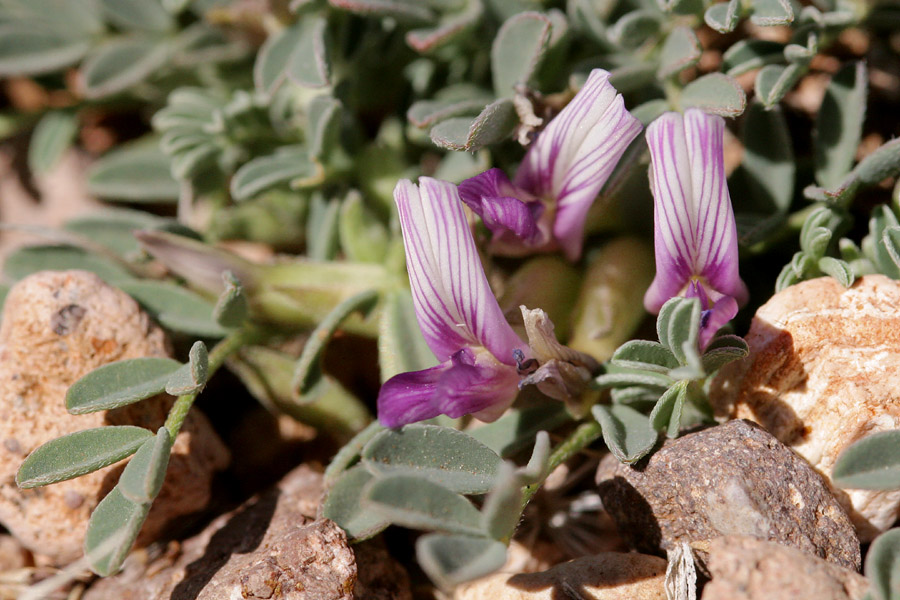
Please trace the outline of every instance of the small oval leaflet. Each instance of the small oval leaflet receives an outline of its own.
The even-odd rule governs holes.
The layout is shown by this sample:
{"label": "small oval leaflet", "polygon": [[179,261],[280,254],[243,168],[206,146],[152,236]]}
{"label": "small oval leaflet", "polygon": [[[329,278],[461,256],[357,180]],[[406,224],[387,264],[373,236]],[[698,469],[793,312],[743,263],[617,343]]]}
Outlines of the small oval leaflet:
{"label": "small oval leaflet", "polygon": [[150,504],[156,498],[163,484],[169,460],[171,448],[171,439],[168,431],[165,427],[161,427],[153,438],[145,441],[128,463],[123,471],[117,486],[122,494],[129,500],[136,503]]}
{"label": "small oval leaflet", "polygon": [[133,502],[125,497],[117,485],[97,506],[91,516],[84,543],[85,554],[91,567],[98,575],[107,576],[117,572],[134,543],[150,509],[150,504]]}
{"label": "small oval leaflet", "polygon": [[870,547],[865,562],[864,573],[871,582],[871,589],[865,600],[897,600],[898,596],[896,591],[900,585],[900,529],[894,528],[876,538]]}
{"label": "small oval leaflet", "polygon": [[362,465],[356,465],[343,473],[338,477],[329,491],[323,506],[323,516],[334,521],[354,540],[363,540],[375,535],[387,527],[391,523],[375,512],[362,507],[360,503],[362,492],[365,486],[373,480],[374,476]]}
{"label": "small oval leaflet", "polygon": [[415,529],[434,530],[455,533],[482,535],[480,513],[471,502],[462,496],[441,485],[420,477],[405,475],[389,475],[384,477],[377,478],[363,490],[361,504],[392,523]]}
{"label": "small oval leaflet", "polygon": [[189,354],[189,363],[181,366],[170,377],[165,386],[165,392],[175,396],[198,392],[205,386],[208,378],[208,353],[205,345],[202,341],[198,341],[193,344]]}
{"label": "small oval leaflet", "polygon": [[198,295],[174,284],[151,281],[132,281],[118,286],[134,298],[166,328],[190,334],[206,337],[223,337],[228,332],[213,319],[214,305]]}
{"label": "small oval leaflet", "polygon": [[50,441],[35,449],[25,460],[18,470],[16,477],[17,484],[22,488],[30,488],[49,484],[74,478],[108,466],[134,453],[142,443],[152,436],[151,432],[143,428],[131,426],[109,426],[80,431]]}
{"label": "small oval leaflet", "polygon": [[69,387],[66,394],[66,408],[72,414],[84,414],[121,407],[162,393],[166,388],[166,384],[170,377],[182,367],[180,362],[168,358],[146,357],[119,361],[102,366],[88,373]]}
{"label": "small oval leaflet", "polygon": [[900,489],[900,430],[891,430],[872,434],[857,441],[847,448],[839,455],[832,472],[832,477],[835,484],[842,488],[851,489],[861,489],[884,490]]}
{"label": "small oval leaflet", "polygon": [[501,460],[497,454],[467,434],[454,429],[432,425],[409,425],[400,429],[383,431],[369,442],[362,451],[362,459],[367,468],[376,475],[409,474],[434,482],[459,493],[485,493],[492,488]]}
{"label": "small oval leaflet", "polygon": [[462,535],[429,534],[419,538],[416,544],[417,560],[425,572],[442,588],[449,589],[458,584],[492,573],[502,567],[506,560],[506,546],[501,542],[487,538]]}
{"label": "small oval leaflet", "polygon": [[601,424],[603,438],[611,452],[623,463],[634,463],[649,453],[658,440],[657,432],[651,428],[649,419],[641,413],[625,405],[595,405],[592,409],[593,416]]}

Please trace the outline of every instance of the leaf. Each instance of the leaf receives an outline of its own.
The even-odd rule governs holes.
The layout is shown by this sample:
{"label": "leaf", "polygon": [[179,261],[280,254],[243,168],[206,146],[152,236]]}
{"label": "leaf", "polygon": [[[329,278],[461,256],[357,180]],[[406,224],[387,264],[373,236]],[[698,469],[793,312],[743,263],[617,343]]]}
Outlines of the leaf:
{"label": "leaf", "polygon": [[31,138],[28,149],[28,162],[29,168],[33,173],[42,174],[49,172],[58,162],[67,149],[71,146],[78,129],[78,120],[76,115],[70,111],[56,110],[45,114],[38,123]]}
{"label": "leaf", "polygon": [[709,27],[721,33],[729,33],[735,29],[740,19],[741,0],[729,0],[726,2],[714,4],[707,9],[704,15],[704,20]]}
{"label": "leaf", "polygon": [[408,528],[476,535],[481,535],[479,512],[469,500],[445,487],[428,479],[406,475],[394,474],[378,477],[365,488],[361,502],[366,507],[394,523]]}
{"label": "leaf", "polygon": [[225,271],[222,275],[225,288],[215,304],[213,311],[213,318],[221,326],[227,328],[237,328],[247,320],[249,313],[249,306],[247,296],[239,279],[230,271]]}
{"label": "leaf", "polygon": [[117,487],[124,497],[132,502],[150,504],[158,495],[163,485],[169,461],[172,442],[168,430],[164,427],[160,427],[155,437],[144,442],[128,463],[123,471],[119,481]]}
{"label": "leaf", "polygon": [[175,220],[160,218],[143,211],[137,211],[121,208],[107,208],[84,216],[80,216],[67,221],[63,224],[62,229],[79,235],[107,248],[120,256],[129,257],[139,252],[140,248],[133,234],[134,229],[160,229],[183,228]]}
{"label": "leaf", "polygon": [[464,7],[461,11],[444,13],[436,26],[411,30],[406,35],[407,44],[420,53],[428,53],[452,43],[461,37],[480,22],[483,12],[482,2],[475,0],[464,0]]}
{"label": "leaf", "polygon": [[841,452],[832,470],[832,479],[837,486],[844,489],[894,490],[900,489],[900,430],[891,430],[870,434],[858,440]]}
{"label": "leaf", "polygon": [[595,378],[594,383],[596,387],[601,389],[611,387],[638,385],[666,389],[673,383],[672,379],[666,375],[657,372],[628,369],[620,369],[613,365],[607,366],[607,372]]}
{"label": "leaf", "polygon": [[321,361],[321,356],[325,348],[343,322],[352,314],[358,312],[365,316],[371,312],[379,298],[376,290],[368,290],[355,295],[343,301],[328,314],[310,335],[296,364],[292,382],[292,388],[298,397],[307,393],[322,378]]}
{"label": "leaf", "polygon": [[306,255],[313,260],[326,261],[332,260],[337,253],[339,242],[339,224],[340,204],[339,200],[325,200],[321,194],[314,194],[312,199],[306,225],[307,250]]}
{"label": "leaf", "polygon": [[540,430],[551,430],[571,420],[562,403],[543,403],[532,407],[522,408],[512,408],[496,421],[473,429],[467,432],[473,438],[483,444],[503,458],[508,458],[528,446]]}
{"label": "leaf", "polygon": [[166,32],[173,28],[174,22],[171,15],[162,5],[159,0],[100,0],[106,16],[112,24],[119,28],[127,30],[138,30],[162,33]]}
{"label": "leaf", "polygon": [[492,101],[490,97],[482,91],[474,89],[469,97],[449,100],[423,100],[415,102],[407,111],[407,119],[415,126],[421,128],[427,128],[449,118],[470,115],[474,117],[480,113],[488,103]]}
{"label": "leaf", "polygon": [[657,401],[649,416],[650,426],[657,431],[665,429],[668,438],[676,438],[680,428],[682,413],[686,397],[686,389],[690,382],[680,381],[668,389]]}
{"label": "leaf", "polygon": [[661,344],[670,350],[681,365],[687,364],[687,357],[684,348],[686,343],[696,348],[701,313],[699,300],[676,297],[666,302],[660,310],[657,320],[657,333]]}
{"label": "leaf", "polygon": [[381,380],[383,382],[400,373],[422,370],[437,365],[437,360],[424,339],[415,316],[414,304],[409,289],[394,289],[385,293],[379,321],[378,356]]}
{"label": "leaf", "polygon": [[676,26],[667,36],[660,52],[660,64],[657,71],[657,76],[662,79],[672,76],[695,64],[699,61],[702,51],[701,45],[695,33],[689,26]]}
{"label": "leaf", "polygon": [[747,39],[738,41],[727,49],[723,54],[723,67],[727,75],[734,77],[772,63],[779,63],[783,61],[784,44],[769,40]]}
{"label": "leaf", "polygon": [[651,428],[650,421],[647,417],[628,406],[619,404],[610,406],[602,405],[595,405],[592,409],[592,415],[601,425],[604,442],[616,458],[623,463],[630,464],[636,462],[648,454],[657,442],[658,436],[657,432]]}
{"label": "leaf", "polygon": [[521,478],[517,476],[515,467],[510,463],[505,462],[500,465],[495,486],[485,500],[481,512],[481,528],[491,537],[502,542],[510,539],[522,515],[522,508],[523,494]]}
{"label": "leaf", "polygon": [[405,21],[432,21],[435,17],[434,12],[426,5],[418,0],[328,0],[330,5],[336,8],[361,15],[378,17],[389,16]]}
{"label": "leaf", "polygon": [[320,159],[328,155],[337,143],[340,130],[340,118],[342,110],[342,103],[329,95],[320,95],[311,100],[307,110],[308,114],[307,142],[310,156]]}
{"label": "leaf", "polygon": [[840,186],[848,189],[851,185],[854,189],[876,185],[886,178],[896,176],[900,170],[900,139],[893,139],[884,144],[863,159]]}
{"label": "leaf", "polygon": [[791,23],[794,17],[792,8],[789,0],[752,0],[752,10],[750,19],[755,25],[766,26],[787,25]]}
{"label": "leaf", "polygon": [[517,84],[527,84],[543,56],[550,36],[551,22],[546,16],[535,12],[523,12],[512,17],[504,22],[493,42],[491,50],[491,65],[495,92],[499,97],[512,96]]}
{"label": "leaf", "polygon": [[386,227],[366,207],[360,194],[354,191],[348,194],[341,205],[338,224],[338,230],[341,248],[348,259],[355,262],[364,262],[383,263],[387,254],[390,237]]}
{"label": "leaf", "polygon": [[746,96],[739,84],[732,78],[720,73],[710,73],[691,82],[684,89],[682,95],[682,102],[685,107],[697,107],[708,113],[728,117],[734,117],[739,115],[743,112],[746,105]]}
{"label": "leaf", "polygon": [[172,396],[178,396],[198,392],[204,387],[208,379],[208,354],[205,344],[201,341],[196,341],[189,352],[189,362],[181,367],[169,377],[166,384],[165,391]]}
{"label": "leaf", "polygon": [[420,480],[428,480],[460,493],[485,493],[491,489],[501,460],[497,454],[467,434],[454,429],[432,425],[406,425],[399,429],[383,431],[369,442],[362,451],[361,457],[367,468],[376,475],[383,476],[396,474],[414,475]]}
{"label": "leaf", "polygon": [[731,335],[724,335],[716,338],[708,345],[702,357],[701,357],[704,370],[707,374],[711,374],[726,364],[744,358],[749,355],[750,350],[748,345],[745,340],[737,336]]}
{"label": "leaf", "polygon": [[654,10],[636,10],[627,13],[619,19],[608,31],[608,36],[613,43],[627,50],[634,50],[659,33],[661,22],[659,13]]}
{"label": "leaf", "polygon": [[852,167],[861,136],[867,101],[867,71],[864,61],[844,65],[833,77],[827,88],[819,111],[817,115],[814,142],[815,152],[816,180],[820,186],[829,189],[838,186]]}
{"label": "leaf", "polygon": [[109,200],[143,202],[174,202],[179,198],[180,186],[172,176],[170,170],[170,160],[160,149],[155,138],[143,138],[140,143],[123,145],[112,150],[101,158],[90,167],[87,179],[88,191],[92,194]]}
{"label": "leaf", "polygon": [[438,586],[444,589],[450,589],[456,585],[487,575],[501,568],[506,562],[506,546],[502,543],[488,538],[460,535],[428,534],[419,538],[416,543],[416,556],[421,567]]}
{"label": "leaf", "polygon": [[870,594],[874,596],[875,600],[897,600],[896,590],[900,587],[900,529],[894,528],[876,538],[869,548],[866,558],[864,572],[871,583]]}
{"label": "leaf", "polygon": [[196,294],[175,284],[149,281],[133,281],[120,284],[119,287],[134,298],[163,326],[172,330],[204,337],[223,337],[228,332],[215,321],[212,314],[214,305]]}
{"label": "leaf", "polygon": [[287,67],[302,35],[302,23],[298,23],[293,26],[285,29],[278,33],[269,36],[260,48],[255,61],[253,71],[253,78],[255,86],[258,92],[269,95],[273,94],[286,78]]}
{"label": "leaf", "polygon": [[108,466],[133,454],[153,434],[144,428],[131,426],[107,426],[76,432],[50,441],[35,449],[23,462],[16,475],[16,481],[19,487],[24,489],[46,485],[74,478]]}
{"label": "leaf", "polygon": [[41,30],[38,26],[12,22],[0,25],[0,76],[35,75],[56,71],[77,62],[87,53],[91,46],[90,40],[73,38],[60,32],[45,30]]}
{"label": "leaf", "polygon": [[168,358],[145,357],[118,361],[101,366],[82,377],[70,386],[66,393],[66,408],[70,414],[84,414],[121,407],[163,393],[169,378],[182,367],[180,362]]}
{"label": "leaf", "polygon": [[4,263],[3,270],[6,277],[11,280],[17,281],[35,272],[47,270],[53,270],[62,271],[76,269],[92,272],[108,283],[115,285],[120,285],[134,280],[133,276],[123,267],[103,257],[98,256],[83,249],[72,246],[46,245],[22,247],[8,256]]}
{"label": "leaf", "polygon": [[480,114],[473,120],[462,118],[450,118],[439,123],[431,130],[430,137],[435,144],[441,147],[453,150],[475,151],[485,146],[499,142],[510,136],[519,122],[515,108],[511,100],[503,98],[486,106]]}
{"label": "leaf", "polygon": [[235,174],[230,183],[230,192],[233,198],[240,201],[248,199],[271,187],[286,184],[294,180],[304,178],[315,178],[321,175],[321,167],[311,160],[307,149],[303,146],[284,146],[271,155],[254,158],[240,167]]}
{"label": "leaf", "polygon": [[92,569],[101,576],[109,576],[118,571],[134,543],[150,509],[150,504],[137,503],[127,499],[116,485],[96,507],[90,518],[84,544],[85,555]]}
{"label": "leaf", "polygon": [[81,73],[85,96],[89,98],[101,98],[121,92],[145,79],[166,63],[169,58],[169,47],[166,42],[138,37],[124,37],[107,43],[99,47],[86,58],[81,68]]}
{"label": "leaf", "polygon": [[846,288],[850,288],[855,280],[855,276],[852,269],[849,264],[842,260],[827,256],[819,259],[818,264],[819,269],[824,273],[834,278]]}
{"label": "leaf", "polygon": [[767,110],[758,102],[753,102],[749,108],[745,117],[742,135],[744,147],[744,156],[741,165],[747,177],[749,191],[757,205],[767,208],[766,212],[786,212],[790,207],[794,194],[796,167],[790,137],[782,111],[777,107]]}
{"label": "leaf", "polygon": [[755,83],[755,90],[757,98],[767,107],[773,106],[781,100],[806,71],[806,65],[794,63],[787,66],[777,65],[767,65],[758,73]]}
{"label": "leaf", "polygon": [[363,465],[357,465],[344,472],[338,477],[329,491],[323,505],[323,516],[333,521],[345,531],[352,540],[362,540],[372,537],[387,527],[391,522],[375,512],[361,506],[360,501],[363,488],[375,478]]}
{"label": "leaf", "polygon": [[326,39],[327,31],[327,22],[325,18],[319,17],[301,19],[299,24],[300,30],[286,67],[286,75],[290,80],[299,85],[314,88],[323,87],[330,84],[330,64]]}
{"label": "leaf", "polygon": [[644,340],[630,340],[618,348],[610,359],[612,363],[620,367],[666,373],[670,370],[679,366],[678,361],[673,353],[661,343]]}

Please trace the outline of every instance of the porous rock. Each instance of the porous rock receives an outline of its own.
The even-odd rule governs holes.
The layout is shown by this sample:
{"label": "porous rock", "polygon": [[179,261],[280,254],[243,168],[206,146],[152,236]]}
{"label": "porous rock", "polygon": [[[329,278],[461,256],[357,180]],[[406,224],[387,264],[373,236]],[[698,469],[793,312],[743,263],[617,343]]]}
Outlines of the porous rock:
{"label": "porous rock", "polygon": [[861,600],[867,591],[868,581],[862,575],[798,550],[775,543],[739,536],[726,536],[712,541],[707,566],[713,579],[704,588],[701,600],[794,600],[800,598],[808,598],[818,600]]}
{"label": "porous rock", "polygon": [[498,573],[461,586],[455,592],[454,600],[555,600],[559,598],[577,598],[581,600],[666,600],[664,584],[667,561],[658,557],[632,553],[605,552],[559,564],[544,572],[515,574]]}
{"label": "porous rock", "polygon": [[670,441],[637,467],[622,464],[610,456],[602,461],[597,474],[599,492],[605,507],[615,521],[625,542],[642,552],[653,553],[673,549],[676,543],[687,542],[701,552],[710,540],[725,535],[745,535],[790,545],[848,568],[859,569],[861,549],[851,522],[822,479],[805,461],[756,424],[742,420],[736,420]]}
{"label": "porous rock", "polygon": [[881,275],[866,275],[848,289],[829,276],[793,285],[778,293],[757,311],[746,339],[752,351],[746,359],[725,366],[711,384],[710,398],[718,416],[755,420],[812,464],[827,480],[857,528],[860,539],[867,542],[891,526],[900,514],[900,491],[841,490],[834,488],[830,478],[837,457],[848,445],[874,432],[900,428],[900,284]]}
{"label": "porous rock", "polygon": [[278,485],[255,497],[233,512],[220,516],[198,534],[159,556],[131,555],[120,574],[96,582],[85,594],[84,600],[218,600],[224,598],[302,600],[409,600],[411,596],[407,574],[378,543],[366,542],[350,547],[343,531],[329,519],[315,519],[322,492],[322,476],[317,472],[302,464],[286,476]]}
{"label": "porous rock", "polygon": [[[20,490],[15,483],[15,474],[25,457],[43,443],[76,431],[108,425],[136,425],[155,431],[163,424],[172,399],[165,395],[116,410],[73,416],[66,411],[64,398],[67,388],[82,376],[105,364],[122,359],[169,356],[165,335],[128,295],[110,286],[91,273],[81,271],[45,272],[28,276],[11,288],[5,303],[0,331],[0,521],[43,563],[63,564],[79,558],[90,513],[116,482],[123,467],[123,462],[75,479],[35,489]],[[155,538],[172,518],[202,509],[209,501],[209,488],[213,473],[227,465],[228,452],[207,421],[197,410],[191,412],[173,447],[165,483],[152,508],[137,544],[142,545]]]}

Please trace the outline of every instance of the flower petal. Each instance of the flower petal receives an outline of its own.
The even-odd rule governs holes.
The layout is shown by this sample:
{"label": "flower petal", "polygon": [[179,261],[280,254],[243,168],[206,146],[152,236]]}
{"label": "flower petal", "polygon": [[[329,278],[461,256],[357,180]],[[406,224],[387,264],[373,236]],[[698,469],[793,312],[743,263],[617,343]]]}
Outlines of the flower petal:
{"label": "flower petal", "polygon": [[684,129],[688,154],[690,159],[692,192],[695,200],[695,273],[704,277],[710,286],[719,293],[734,297],[741,305],[747,301],[748,292],[738,273],[738,247],[735,221],[726,179],[724,163],[724,121],[721,117],[709,115],[697,109],[688,109],[684,116]]}
{"label": "flower petal", "polygon": [[701,352],[707,347],[714,337],[718,330],[732,320],[738,311],[738,304],[736,300],[729,296],[724,296],[716,301],[710,309],[704,310],[701,315],[699,339],[698,341]]}
{"label": "flower petal", "polygon": [[625,109],[623,99],[609,82],[609,73],[598,68],[591,72],[586,83],[567,106],[556,116],[534,142],[518,170],[515,181],[516,185],[539,197],[556,199],[558,210],[553,232],[569,259],[576,259],[581,251],[584,223],[588,209],[607,180],[627,147],[641,130],[641,123]]}
{"label": "flower petal", "polygon": [[447,182],[421,177],[419,189],[407,179],[399,182],[394,193],[398,209],[407,258],[407,265],[417,318],[426,341],[439,360],[444,361],[463,347],[485,346],[500,362],[514,365],[513,350],[525,346],[506,321],[485,276],[456,186]]}
{"label": "flower petal", "polygon": [[487,227],[496,235],[501,235],[508,231],[527,244],[534,244],[539,236],[537,221],[543,211],[543,205],[533,197],[513,185],[502,170],[494,168],[460,183],[459,188],[460,198],[470,209],[481,217]]}
{"label": "flower petal", "polygon": [[690,278],[695,274],[695,241],[693,224],[696,212],[691,181],[691,168],[684,131],[684,123],[680,114],[670,112],[662,115],[648,126],[646,137],[651,155],[650,180],[654,201],[654,236],[656,267],[656,275],[644,298],[645,308],[655,314],[667,300],[680,294]]}
{"label": "flower petal", "polygon": [[455,418],[474,413],[484,420],[492,420],[506,409],[516,396],[518,376],[515,368],[499,363],[491,357],[478,357],[469,349],[462,349],[442,364],[422,371],[398,374],[382,385],[377,402],[379,420],[384,426],[395,427],[435,417],[442,414]]}

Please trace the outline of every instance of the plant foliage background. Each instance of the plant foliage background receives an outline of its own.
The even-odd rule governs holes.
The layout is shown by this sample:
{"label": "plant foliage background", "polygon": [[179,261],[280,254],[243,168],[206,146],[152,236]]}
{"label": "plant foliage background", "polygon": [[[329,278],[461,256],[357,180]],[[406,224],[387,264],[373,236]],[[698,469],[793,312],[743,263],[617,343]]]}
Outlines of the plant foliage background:
{"label": "plant foliage background", "polygon": [[[629,149],[589,214],[585,256],[573,265],[554,255],[518,259],[483,256],[504,311],[522,304],[543,308],[553,319],[559,339],[605,363],[580,411],[524,390],[513,411],[491,425],[465,432],[466,421],[443,419],[390,431],[372,423],[376,385],[352,383],[377,364],[380,380],[435,364],[415,322],[392,191],[398,179],[427,175],[457,183],[494,166],[512,173],[534,134],[573,97],[594,67],[606,68],[630,111],[646,125],[665,111],[696,107],[728,118],[727,165],[741,248],[742,272],[752,294],[734,329],[744,331],[754,309],[781,287],[826,274],[849,286],[857,276],[877,272],[900,279],[900,186],[892,188],[900,165],[897,103],[900,98],[900,7],[892,2],[760,0],[306,0],[0,0],[0,69],[8,90],[27,85],[40,90],[39,103],[25,111],[9,92],[0,117],[0,137],[27,144],[27,168],[34,174],[49,171],[72,144],[97,152],[96,131],[112,135],[88,173],[89,191],[110,203],[109,211],[75,218],[58,231],[37,231],[48,243],[19,250],[7,259],[3,272],[10,283],[40,269],[85,268],[130,294],[181,342],[183,360],[141,359],[102,367],[70,388],[66,405],[73,415],[121,406],[167,391],[179,399],[160,431],[121,426],[85,431],[48,443],[30,456],[17,477],[22,487],[50,484],[132,457],[119,483],[93,514],[85,548],[93,569],[103,575],[118,571],[162,482],[172,442],[188,409],[214,372],[226,363],[265,407],[291,416],[346,444],[329,466],[326,513],[357,539],[373,535],[392,523],[429,532],[416,541],[419,564],[438,585],[449,587],[500,567],[525,505],[551,469],[599,438],[623,461],[639,461],[665,435],[706,420],[705,383],[718,367],[747,353],[737,336],[720,337],[702,356],[682,351],[696,342],[698,303],[678,299],[661,313],[657,336],[639,301],[654,272],[649,252],[653,220],[643,133]],[[255,264],[215,245],[222,240],[256,241],[282,254],[279,259]],[[358,337],[364,357],[323,360],[335,335]],[[873,598],[897,598],[894,572],[883,571]],[[897,556],[895,535],[876,549]],[[283,342],[298,337],[306,341],[298,353]],[[897,444],[878,451],[897,457]]]}

